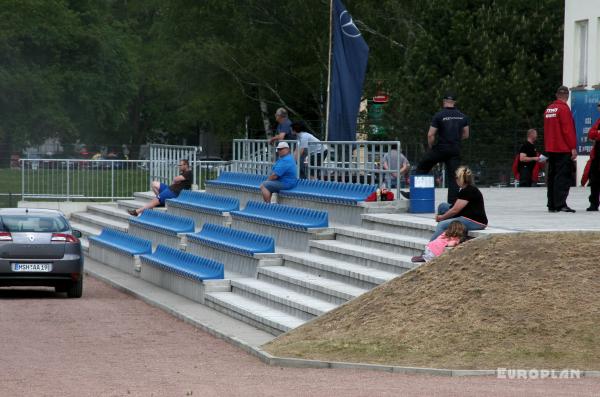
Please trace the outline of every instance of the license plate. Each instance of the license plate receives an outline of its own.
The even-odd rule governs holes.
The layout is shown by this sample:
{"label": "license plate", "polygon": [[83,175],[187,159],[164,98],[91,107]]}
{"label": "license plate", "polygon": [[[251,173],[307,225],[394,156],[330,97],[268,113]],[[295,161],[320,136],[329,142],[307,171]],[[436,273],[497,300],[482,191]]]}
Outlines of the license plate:
{"label": "license plate", "polygon": [[52,272],[52,263],[12,263],[11,266],[13,272]]}

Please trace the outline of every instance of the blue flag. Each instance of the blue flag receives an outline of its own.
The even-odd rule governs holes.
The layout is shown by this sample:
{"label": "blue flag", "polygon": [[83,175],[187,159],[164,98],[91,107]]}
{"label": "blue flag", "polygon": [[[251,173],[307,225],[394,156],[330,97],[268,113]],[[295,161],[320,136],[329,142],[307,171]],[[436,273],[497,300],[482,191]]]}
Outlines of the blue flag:
{"label": "blue flag", "polygon": [[357,119],[368,58],[369,49],[361,34],[347,10],[340,0],[333,0],[333,19],[332,23],[333,37],[332,50],[333,54],[331,66],[331,80],[329,100],[328,141],[355,141]]}

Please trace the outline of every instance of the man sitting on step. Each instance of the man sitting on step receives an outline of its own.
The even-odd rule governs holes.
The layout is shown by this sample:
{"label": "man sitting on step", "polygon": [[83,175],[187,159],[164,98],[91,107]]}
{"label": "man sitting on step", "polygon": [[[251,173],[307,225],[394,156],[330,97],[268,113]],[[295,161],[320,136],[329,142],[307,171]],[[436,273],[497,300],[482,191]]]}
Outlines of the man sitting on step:
{"label": "man sitting on step", "polygon": [[178,166],[179,168],[180,174],[174,178],[172,183],[169,187],[165,184],[154,180],[151,185],[152,190],[156,196],[148,203],[142,207],[133,210],[128,210],[128,213],[133,216],[137,216],[147,209],[165,205],[165,200],[178,197],[181,190],[190,190],[192,185],[193,177],[193,173],[189,165],[189,161],[186,159],[181,159]]}

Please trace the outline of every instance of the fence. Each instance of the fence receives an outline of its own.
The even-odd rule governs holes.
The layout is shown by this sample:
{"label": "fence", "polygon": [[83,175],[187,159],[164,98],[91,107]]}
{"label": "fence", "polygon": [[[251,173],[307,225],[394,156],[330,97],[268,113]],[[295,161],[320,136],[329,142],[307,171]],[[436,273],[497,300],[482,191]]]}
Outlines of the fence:
{"label": "fence", "polygon": [[[401,183],[392,184],[400,169],[400,141],[324,141],[309,143],[306,155],[301,157],[297,164],[299,173],[307,178],[356,183],[382,185],[386,183],[391,188],[400,189]],[[234,139],[232,169],[238,172],[244,172],[253,174],[268,175],[271,171],[275,158],[275,146],[270,144],[268,140],[254,140]],[[293,154],[298,145],[298,141],[288,141]],[[387,153],[388,159],[388,169],[384,169],[383,160]],[[395,164],[395,169],[389,169],[389,164]]]}
{"label": "fence", "polygon": [[72,159],[21,159],[21,199],[33,198],[38,199],[64,199],[69,200],[92,199],[128,199],[132,197],[134,192],[149,190],[149,160],[94,160]]}
{"label": "fence", "polygon": [[194,172],[193,184],[197,185],[197,172],[196,167],[197,165],[196,156],[198,148],[191,146],[182,146],[155,144],[150,144],[150,179],[159,181],[166,184],[170,184],[175,177],[179,175],[178,164],[181,159],[187,159]]}
{"label": "fence", "polygon": [[[275,145],[270,144],[269,140],[247,139],[235,139],[232,151],[232,169],[237,172],[243,172],[253,174],[266,175],[270,174],[272,167],[277,155]],[[289,144],[292,153],[296,150],[298,141],[285,141]]]}

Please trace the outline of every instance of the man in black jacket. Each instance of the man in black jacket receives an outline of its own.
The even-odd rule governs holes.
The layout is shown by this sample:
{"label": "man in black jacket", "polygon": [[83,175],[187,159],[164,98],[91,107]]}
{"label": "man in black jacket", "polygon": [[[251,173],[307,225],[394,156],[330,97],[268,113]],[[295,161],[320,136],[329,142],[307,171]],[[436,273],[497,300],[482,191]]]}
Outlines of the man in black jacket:
{"label": "man in black jacket", "polygon": [[441,162],[445,162],[446,172],[446,179],[448,182],[448,203],[453,204],[456,200],[459,189],[455,179],[455,174],[456,170],[460,164],[460,158],[461,140],[469,138],[469,120],[467,116],[455,108],[456,96],[453,92],[447,92],[443,98],[443,109],[433,116],[428,133],[428,144],[429,150],[421,160],[417,167],[416,174],[428,174],[435,165]]}

